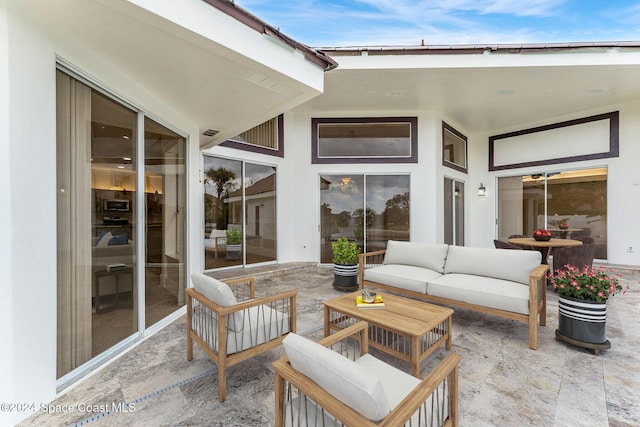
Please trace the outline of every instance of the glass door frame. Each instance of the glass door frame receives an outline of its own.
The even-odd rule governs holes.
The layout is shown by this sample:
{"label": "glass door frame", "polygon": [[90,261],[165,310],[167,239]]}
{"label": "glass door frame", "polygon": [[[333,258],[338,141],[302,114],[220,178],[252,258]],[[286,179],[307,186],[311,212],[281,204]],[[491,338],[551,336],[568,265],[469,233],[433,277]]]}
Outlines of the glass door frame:
{"label": "glass door frame", "polygon": [[[466,190],[465,181],[454,178],[450,176],[444,175],[443,180],[443,221],[446,222],[447,220],[451,220],[451,244],[458,245],[458,230],[461,229],[462,233],[461,244],[463,247],[465,243],[466,225],[465,227],[466,219]],[[462,216],[460,219],[458,213],[458,208],[456,204],[456,191],[459,184],[462,188],[462,194],[459,196],[462,204]],[[447,218],[447,211],[446,207],[447,199],[447,193],[451,194],[450,218]],[[447,227],[443,227],[443,241],[447,243],[446,231]],[[447,190],[446,185],[447,181],[451,181],[451,188]]]}
{"label": "glass door frame", "polygon": [[[241,263],[233,265],[220,267],[206,268],[206,251],[203,242],[200,246],[200,251],[201,263],[204,272],[219,271],[250,267],[278,264],[278,243],[277,239],[278,233],[278,173],[279,165],[274,163],[263,162],[228,156],[220,155],[213,153],[201,153],[199,161],[200,167],[199,172],[200,210],[200,235],[206,238],[206,225],[205,214],[203,210],[205,193],[204,189],[205,181],[205,160],[207,157],[230,161],[239,162],[241,174],[240,179],[242,183],[241,188],[241,219],[242,241]],[[275,180],[275,189],[274,202],[276,211],[275,216],[274,232],[276,240],[275,245],[275,259],[263,262],[247,263],[247,243],[246,245],[248,222],[248,216],[246,202],[246,186],[244,181],[247,176],[247,164],[274,168]],[[202,243],[204,239],[200,239]]]}
{"label": "glass door frame", "polygon": [[[92,372],[98,367],[109,361],[149,335],[161,329],[183,315],[184,306],[178,307],[175,311],[151,326],[145,329],[145,289],[146,249],[145,228],[146,224],[145,199],[144,185],[145,181],[144,134],[144,124],[145,116],[179,135],[185,139],[185,193],[186,197],[185,210],[185,228],[184,247],[185,259],[189,260],[190,248],[190,239],[188,231],[191,223],[189,212],[190,179],[188,175],[190,167],[190,157],[189,153],[190,141],[189,134],[151,113],[136,105],[124,97],[97,83],[87,74],[60,58],[56,58],[56,70],[69,76],[117,103],[137,113],[136,124],[136,156],[135,203],[137,207],[135,217],[136,222],[135,231],[137,237],[133,243],[137,261],[135,274],[135,294],[133,298],[134,308],[137,312],[137,331],[63,375],[56,380],[56,391],[59,392],[67,388]],[[188,263],[185,263],[184,274],[185,283],[188,283],[189,271]]]}

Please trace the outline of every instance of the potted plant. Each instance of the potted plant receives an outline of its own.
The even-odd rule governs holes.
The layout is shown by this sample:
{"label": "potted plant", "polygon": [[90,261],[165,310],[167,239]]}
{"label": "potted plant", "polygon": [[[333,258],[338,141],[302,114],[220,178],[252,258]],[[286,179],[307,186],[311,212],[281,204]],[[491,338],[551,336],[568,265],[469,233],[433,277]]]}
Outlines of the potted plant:
{"label": "potted plant", "polygon": [[585,266],[582,270],[568,264],[565,271],[556,270],[554,274],[549,273],[549,280],[559,296],[559,327],[557,334],[580,343],[600,345],[608,343],[606,336],[606,303],[609,298],[623,291],[618,279],[620,275],[607,275],[602,267]]}
{"label": "potted plant", "polygon": [[226,240],[227,254],[226,258],[236,260],[241,258],[242,232],[241,230],[235,229],[226,229]]}
{"label": "potted plant", "polygon": [[357,280],[358,268],[358,257],[360,250],[356,242],[350,242],[344,235],[332,244],[334,268],[334,288],[343,291],[355,291],[358,286]]}

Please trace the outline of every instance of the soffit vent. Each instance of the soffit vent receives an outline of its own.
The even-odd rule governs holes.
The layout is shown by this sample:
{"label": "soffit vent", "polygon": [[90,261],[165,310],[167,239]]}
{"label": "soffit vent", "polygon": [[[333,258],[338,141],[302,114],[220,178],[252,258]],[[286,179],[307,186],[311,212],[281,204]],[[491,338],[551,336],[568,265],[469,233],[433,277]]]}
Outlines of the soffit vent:
{"label": "soffit vent", "polygon": [[212,137],[218,134],[219,132],[219,131],[211,129],[208,129],[202,133],[203,136]]}

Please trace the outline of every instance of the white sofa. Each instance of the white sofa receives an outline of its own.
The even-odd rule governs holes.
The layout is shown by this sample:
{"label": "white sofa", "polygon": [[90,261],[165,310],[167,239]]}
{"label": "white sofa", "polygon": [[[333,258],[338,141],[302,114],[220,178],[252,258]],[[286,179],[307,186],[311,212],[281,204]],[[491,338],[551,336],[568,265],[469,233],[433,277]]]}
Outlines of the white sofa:
{"label": "white sofa", "polygon": [[538,318],[541,326],[546,325],[546,279],[547,265],[541,265],[541,254],[537,251],[519,251],[409,242],[389,241],[386,250],[360,254],[359,265],[359,283],[361,287],[368,286],[427,300],[431,302],[457,306],[525,322],[529,327],[529,347],[537,349],[537,332]]}
{"label": "white sofa", "polygon": [[[96,297],[131,291],[133,288],[132,283],[132,274],[119,274],[120,277],[116,277],[116,273],[106,275],[104,274],[109,264],[124,264],[128,267],[132,267],[135,263],[135,248],[132,240],[127,238],[127,244],[110,245],[103,245],[99,246],[99,236],[92,238],[92,260],[93,282],[93,296]],[[116,281],[118,281],[118,285],[116,287]]]}

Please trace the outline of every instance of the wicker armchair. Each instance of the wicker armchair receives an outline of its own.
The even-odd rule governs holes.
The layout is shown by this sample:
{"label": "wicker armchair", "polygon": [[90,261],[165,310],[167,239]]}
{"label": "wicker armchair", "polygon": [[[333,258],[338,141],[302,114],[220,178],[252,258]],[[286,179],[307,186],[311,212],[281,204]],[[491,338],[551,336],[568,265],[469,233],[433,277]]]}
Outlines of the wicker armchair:
{"label": "wicker armchair", "polygon": [[261,298],[255,298],[255,279],[251,277],[230,280],[224,283],[203,274],[194,273],[191,277],[195,287],[186,289],[187,299],[187,359],[192,361],[194,340],[218,367],[218,396],[220,403],[226,399],[226,369],[232,366],[278,346],[289,332],[296,332],[296,290]]}
{"label": "wicker armchair", "polygon": [[288,356],[272,363],[275,374],[275,426],[419,426],[458,426],[458,368],[460,357],[454,353],[449,353],[422,381],[383,362],[368,354],[368,323],[359,322],[315,343],[294,334],[289,335],[283,343]]}

